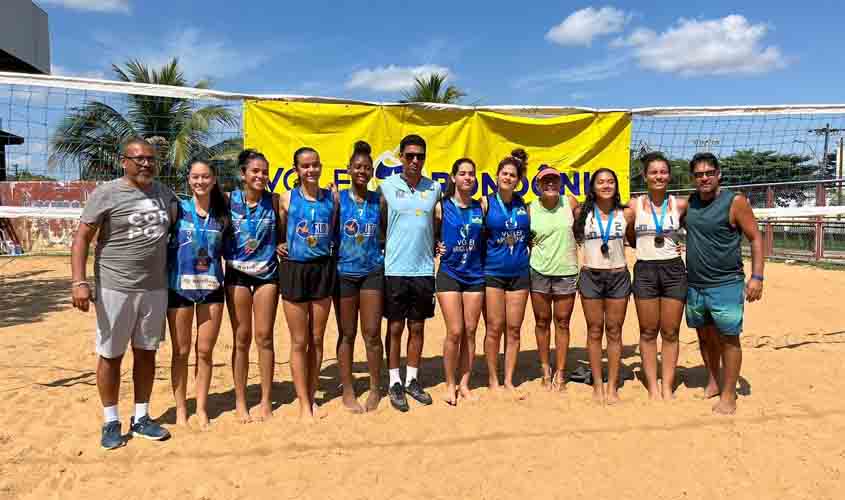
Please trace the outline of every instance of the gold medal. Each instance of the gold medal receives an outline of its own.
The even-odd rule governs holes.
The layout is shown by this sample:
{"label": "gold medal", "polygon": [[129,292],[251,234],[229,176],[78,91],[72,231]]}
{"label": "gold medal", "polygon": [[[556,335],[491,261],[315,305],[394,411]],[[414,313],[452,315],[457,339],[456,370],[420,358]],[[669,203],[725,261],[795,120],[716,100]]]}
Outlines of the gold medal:
{"label": "gold medal", "polygon": [[357,234],[355,238],[357,243],[360,245],[361,243],[362,245],[365,240],[365,236],[364,235],[359,233],[360,234]]}
{"label": "gold medal", "polygon": [[515,243],[515,239],[513,235],[512,234],[508,234],[505,239],[506,242],[509,247],[513,247]]}
{"label": "gold medal", "polygon": [[306,239],[309,246],[311,247],[315,247],[317,244],[317,239],[315,236],[311,236],[309,235]]}

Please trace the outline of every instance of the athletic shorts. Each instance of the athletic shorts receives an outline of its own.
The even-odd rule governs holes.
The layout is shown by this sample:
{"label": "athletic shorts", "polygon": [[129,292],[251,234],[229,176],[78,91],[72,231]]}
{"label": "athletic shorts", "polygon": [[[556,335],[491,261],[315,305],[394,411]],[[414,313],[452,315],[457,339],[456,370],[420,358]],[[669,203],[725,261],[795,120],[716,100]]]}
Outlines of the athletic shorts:
{"label": "athletic shorts", "polygon": [[434,294],[435,288],[435,278],[430,276],[416,276],[412,277],[398,276],[385,276],[385,285],[384,317],[390,320],[424,320],[434,316],[435,302]]}
{"label": "athletic shorts", "polygon": [[745,284],[742,280],[737,282],[710,288],[697,288],[692,286],[688,288],[686,308],[685,312],[687,324],[690,328],[698,328],[713,324],[723,335],[740,335],[743,324],[745,289]]}
{"label": "athletic shorts", "polygon": [[578,285],[579,291],[583,298],[592,299],[619,299],[628,297],[631,292],[631,280],[629,271],[625,269],[621,271],[601,270],[583,268],[580,273]]}
{"label": "athletic shorts", "polygon": [[637,260],[634,269],[633,294],[638,298],[643,299],[650,299],[665,297],[686,301],[688,287],[687,282],[687,273],[685,265],[682,259],[680,257],[670,260],[646,261]]}
{"label": "athletic shorts", "polygon": [[337,278],[337,295],[341,297],[348,297],[358,295],[361,290],[376,290],[380,291],[384,289],[384,269],[380,267],[364,276],[347,276],[339,274]]}
{"label": "athletic shorts", "polygon": [[336,261],[328,256],[311,261],[299,262],[286,260],[281,263],[279,270],[280,293],[284,300],[291,302],[303,302],[323,299],[332,296],[336,286]]}
{"label": "athletic shorts", "polygon": [[176,308],[193,307],[194,305],[209,304],[220,304],[224,303],[224,289],[222,286],[195,302],[181,295],[172,289],[168,290],[168,309]]}
{"label": "athletic shorts", "polygon": [[513,291],[528,290],[530,287],[530,275],[527,273],[523,275],[513,277],[487,276],[485,278],[485,286],[491,288],[501,289],[505,291]]}
{"label": "athletic shorts", "polygon": [[530,272],[530,290],[532,292],[550,295],[570,295],[575,294],[577,290],[578,276],[577,274],[565,276],[548,276],[531,269]]}
{"label": "athletic shorts", "polygon": [[164,337],[168,293],[168,289],[128,292],[100,288],[95,306],[97,321],[96,352],[104,358],[114,359],[124,355],[131,340],[133,348],[142,350],[155,351]]}
{"label": "athletic shorts", "polygon": [[227,267],[224,280],[226,286],[240,286],[248,288],[253,295],[257,289],[265,285],[277,285],[278,283],[277,278],[259,278],[230,267]]}
{"label": "athletic shorts", "polygon": [[484,292],[485,284],[483,281],[475,284],[468,284],[458,280],[446,273],[441,266],[438,270],[435,280],[435,288],[438,293],[443,292]]}

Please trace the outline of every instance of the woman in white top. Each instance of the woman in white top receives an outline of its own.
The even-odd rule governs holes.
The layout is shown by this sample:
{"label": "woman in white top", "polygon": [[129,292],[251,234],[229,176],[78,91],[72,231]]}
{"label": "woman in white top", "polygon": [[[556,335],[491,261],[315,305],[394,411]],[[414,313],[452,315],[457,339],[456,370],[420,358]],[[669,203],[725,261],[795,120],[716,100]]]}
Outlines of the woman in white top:
{"label": "woman in white top", "polygon": [[[621,204],[617,175],[612,170],[603,167],[594,173],[590,180],[590,189],[574,226],[575,239],[583,248],[583,262],[578,285],[588,330],[587,343],[593,383],[593,399],[600,403],[614,404],[619,401],[618,388],[622,346],[622,330],[631,288],[631,282],[625,258],[624,241],[627,226],[635,221],[633,211]],[[607,334],[608,378],[606,391],[602,382],[602,337]]]}
{"label": "woman in white top", "polygon": [[[635,224],[628,227],[629,238],[635,237],[637,261],[635,265],[633,288],[640,330],[640,351],[650,400],[673,399],[675,373],[679,352],[678,335],[687,293],[687,272],[680,252],[678,231],[687,206],[687,201],[666,194],[667,188],[671,180],[671,169],[668,161],[659,151],[642,156],[643,174],[649,192],[630,203],[635,212]],[[657,384],[657,338],[659,332],[662,340],[661,351],[662,362],[661,385]]]}

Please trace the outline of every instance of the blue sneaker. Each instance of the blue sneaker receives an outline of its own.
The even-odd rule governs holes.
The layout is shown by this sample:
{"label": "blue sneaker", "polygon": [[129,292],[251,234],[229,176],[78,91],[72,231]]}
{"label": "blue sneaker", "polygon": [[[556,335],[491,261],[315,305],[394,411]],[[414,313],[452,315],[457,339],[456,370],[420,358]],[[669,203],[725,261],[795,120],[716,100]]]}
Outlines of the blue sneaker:
{"label": "blue sneaker", "polygon": [[104,424],[102,428],[101,447],[107,450],[115,449],[124,445],[125,443],[121,433],[121,425],[120,421],[113,421]]}
{"label": "blue sneaker", "polygon": [[133,436],[156,441],[163,440],[170,437],[170,433],[147,415],[145,415],[136,422],[134,416],[131,418],[130,427]]}

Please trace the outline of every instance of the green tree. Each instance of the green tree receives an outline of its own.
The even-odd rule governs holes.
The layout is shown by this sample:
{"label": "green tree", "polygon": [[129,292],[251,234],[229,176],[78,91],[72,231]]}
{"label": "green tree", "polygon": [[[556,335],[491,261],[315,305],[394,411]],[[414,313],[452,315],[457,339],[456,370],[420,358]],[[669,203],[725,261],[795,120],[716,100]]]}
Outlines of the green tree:
{"label": "green tree", "polygon": [[415,78],[414,88],[410,91],[402,93],[404,98],[401,102],[409,103],[418,102],[428,102],[433,103],[456,104],[467,94],[453,85],[445,85],[448,75],[439,73],[432,73],[425,77],[419,76]]}
{"label": "green tree", "polygon": [[[128,95],[125,114],[104,102],[92,101],[72,109],[59,124],[52,140],[51,164],[75,163],[79,168],[80,179],[88,180],[109,179],[119,176],[119,146],[125,138],[136,135],[143,137],[156,147],[159,160],[159,175],[176,188],[183,182],[180,178],[186,163],[191,157],[199,155],[213,159],[242,148],[242,138],[234,138],[209,146],[214,127],[237,127],[237,117],[226,107],[217,104],[199,107],[189,99],[135,95]],[[179,59],[175,58],[160,68],[154,70],[137,60],[126,61],[124,69],[114,64],[112,68],[118,80],[128,82],[199,88],[208,88],[210,82],[204,79],[190,86],[178,64]]]}
{"label": "green tree", "polygon": [[51,177],[38,174],[34,174],[28,169],[21,170],[16,170],[14,174],[13,180],[20,182],[27,181],[54,181],[58,180],[52,177]]}

